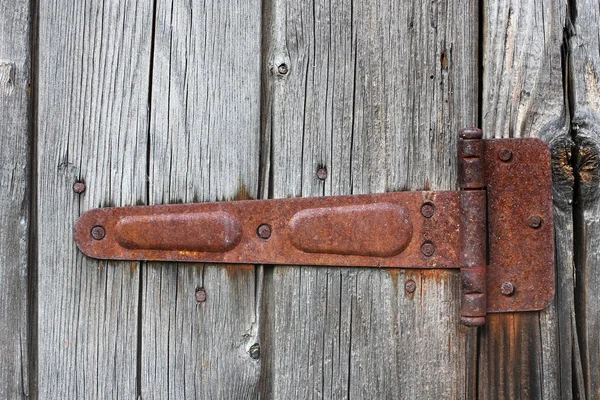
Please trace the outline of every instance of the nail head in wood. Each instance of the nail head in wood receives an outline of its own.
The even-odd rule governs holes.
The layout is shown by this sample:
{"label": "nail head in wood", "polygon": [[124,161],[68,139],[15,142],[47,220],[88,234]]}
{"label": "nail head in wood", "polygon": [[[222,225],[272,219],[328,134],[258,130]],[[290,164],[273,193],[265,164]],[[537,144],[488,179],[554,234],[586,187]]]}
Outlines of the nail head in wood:
{"label": "nail head in wood", "polygon": [[86,188],[85,184],[81,181],[76,181],[73,186],[73,190],[74,192],[79,194],[84,192]]}
{"label": "nail head in wood", "polygon": [[410,279],[411,280],[406,281],[405,285],[405,289],[407,293],[414,293],[416,289],[416,284],[414,280]]}
{"label": "nail head in wood", "polygon": [[319,180],[324,180],[327,178],[328,174],[328,172],[326,168],[322,167],[317,170],[317,176]]}
{"label": "nail head in wood", "polygon": [[206,300],[206,292],[204,288],[199,288],[196,290],[195,297],[198,303],[199,302],[205,302]]}

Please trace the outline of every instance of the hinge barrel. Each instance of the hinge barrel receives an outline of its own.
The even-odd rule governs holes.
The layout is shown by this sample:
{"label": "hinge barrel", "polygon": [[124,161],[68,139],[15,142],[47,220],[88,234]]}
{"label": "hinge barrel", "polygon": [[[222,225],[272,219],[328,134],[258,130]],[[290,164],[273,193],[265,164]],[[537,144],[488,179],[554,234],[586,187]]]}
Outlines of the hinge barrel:
{"label": "hinge barrel", "polygon": [[487,312],[486,297],[487,233],[487,212],[485,182],[485,143],[482,139],[482,130],[475,128],[468,128],[461,131],[458,149],[460,200],[460,261],[462,290],[461,295],[461,322],[468,326],[481,326],[485,324],[485,317]]}

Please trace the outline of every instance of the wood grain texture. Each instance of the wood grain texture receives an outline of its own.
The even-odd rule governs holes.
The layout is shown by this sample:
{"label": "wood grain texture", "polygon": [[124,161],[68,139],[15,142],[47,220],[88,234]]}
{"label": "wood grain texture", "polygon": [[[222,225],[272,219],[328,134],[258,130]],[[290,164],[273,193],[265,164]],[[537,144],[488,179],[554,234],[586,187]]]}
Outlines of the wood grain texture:
{"label": "wood grain texture", "polygon": [[[260,69],[261,1],[159,1],[157,3],[154,40],[149,165],[149,204],[183,203],[254,198],[258,197],[261,76]],[[143,267],[141,354],[141,390],[143,399],[160,398],[237,399],[256,398],[261,363],[249,356],[248,350],[257,340],[255,266],[202,265],[167,263],[149,263]],[[194,294],[199,287],[206,290],[206,301],[198,304]]]}
{"label": "wood grain texture", "polygon": [[[477,3],[472,1],[439,3],[403,1],[367,2],[339,1],[302,2],[277,0],[267,3],[265,40],[266,58],[264,136],[269,154],[263,158],[269,172],[268,192],[271,197],[334,195],[404,190],[456,188],[456,142],[459,128],[477,123]],[[467,386],[474,387],[473,375],[467,375],[467,361],[477,350],[470,330],[459,325],[459,276],[453,271],[430,271],[374,270],[278,266],[265,268],[264,295],[261,326],[263,347],[261,393],[263,398],[464,398],[473,393]],[[404,292],[407,279],[415,280],[418,289],[412,296]],[[316,178],[317,168],[326,167],[329,174],[324,182]]]}
{"label": "wood grain texture", "polygon": [[566,60],[563,49],[567,5],[565,1],[496,1],[486,0],[484,4],[482,126],[486,137],[538,137],[550,143],[553,152],[557,287],[555,301],[548,309],[538,313],[504,314],[490,316],[481,334],[480,348],[479,397],[483,399],[503,399],[507,398],[538,399],[573,398],[573,388],[581,376],[573,367],[580,357],[576,350],[574,312],[573,218],[572,209],[574,179],[571,163],[572,142],[569,133],[569,117],[565,87],[564,71]]}
{"label": "wood grain texture", "polygon": [[584,377],[584,383],[578,387],[579,398],[600,399],[600,332],[598,328],[600,324],[600,276],[599,272],[600,258],[600,193],[599,189],[600,177],[600,11],[598,1],[578,0],[569,2],[569,28],[568,33],[570,101],[572,116],[572,135],[575,142],[574,160],[576,181],[575,192],[577,201],[575,207],[575,248],[577,273],[576,278],[576,311],[579,342],[582,359],[581,365]]}
{"label": "wood grain texture", "polygon": [[[148,121],[147,101],[148,97],[152,14],[151,2],[124,1],[114,2],[97,0],[81,2],[43,0],[39,2],[39,45],[37,109],[37,155],[36,188],[39,200],[37,207],[38,335],[37,398],[137,398],[136,379],[140,264],[133,262],[104,262],[87,258],[77,251],[73,238],[73,226],[80,214],[91,208],[142,204],[146,203],[146,165]],[[73,192],[73,183],[79,179],[84,180],[88,189],[80,195]]]}
{"label": "wood grain texture", "polygon": [[0,227],[0,399],[14,399],[25,398],[29,395],[28,346],[28,276],[27,272],[28,258],[30,212],[30,197],[31,191],[29,187],[30,171],[30,95],[29,87],[31,78],[30,3],[14,0],[7,0],[0,3]]}

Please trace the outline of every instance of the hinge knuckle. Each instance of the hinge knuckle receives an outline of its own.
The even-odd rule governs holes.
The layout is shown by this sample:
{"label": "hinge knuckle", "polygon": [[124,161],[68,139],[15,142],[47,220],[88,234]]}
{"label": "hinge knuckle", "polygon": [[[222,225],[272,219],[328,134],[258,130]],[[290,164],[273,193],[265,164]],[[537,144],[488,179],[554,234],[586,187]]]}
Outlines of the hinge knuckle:
{"label": "hinge knuckle", "polygon": [[482,136],[481,130],[474,128],[468,128],[460,132],[461,139],[458,143],[458,181],[460,189],[482,189],[485,185],[485,141],[481,140]]}
{"label": "hinge knuckle", "polygon": [[478,267],[486,264],[487,252],[487,234],[486,230],[487,226],[486,194],[484,190],[464,190],[460,192],[460,249],[461,247],[460,259],[461,267]]}
{"label": "hinge knuckle", "polygon": [[464,317],[485,317],[487,312],[486,295],[486,269],[485,265],[480,267],[462,268],[461,271],[462,296],[461,303],[461,315]]}

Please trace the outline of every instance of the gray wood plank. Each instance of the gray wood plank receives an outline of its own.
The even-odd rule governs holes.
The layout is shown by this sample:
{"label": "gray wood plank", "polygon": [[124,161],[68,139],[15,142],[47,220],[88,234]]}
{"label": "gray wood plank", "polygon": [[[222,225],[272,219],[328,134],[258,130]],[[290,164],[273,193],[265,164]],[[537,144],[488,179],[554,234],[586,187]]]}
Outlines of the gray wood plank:
{"label": "gray wood plank", "polygon": [[29,186],[30,170],[30,88],[31,78],[30,3],[13,0],[7,0],[0,3],[0,227],[0,313],[0,395],[1,399],[12,399],[25,398],[29,395],[28,330],[28,256],[31,190]]}
{"label": "gray wood plank", "polygon": [[[76,248],[73,238],[73,226],[80,214],[91,208],[142,204],[146,203],[146,170],[149,75],[152,20],[152,3],[145,1],[45,1],[39,1],[38,109],[36,127],[38,133],[36,150],[38,161],[36,175],[38,199],[37,210],[38,302],[38,350],[37,381],[39,398],[137,398],[136,380],[140,270],[137,262],[105,262],[86,258]],[[73,192],[73,183],[80,179],[85,181],[87,190],[79,195]]]}
{"label": "gray wood plank", "polygon": [[[456,189],[456,142],[459,128],[477,123],[478,98],[477,37],[477,2],[426,3],[415,1],[354,2],[348,1],[304,2],[277,0],[267,3],[265,43],[269,74],[265,78],[265,125],[270,154],[262,160],[269,164],[269,193],[271,197],[314,196],[425,189]],[[464,398],[472,394],[473,376],[467,374],[467,362],[477,350],[472,330],[459,325],[459,280],[456,272],[265,266],[264,299],[261,314],[261,340],[263,348],[261,394],[265,398]],[[408,278],[416,281],[417,291],[409,296],[404,288]],[[324,182],[316,178],[318,167],[327,167],[328,175]]]}
{"label": "gray wood plank", "polygon": [[479,368],[479,397],[483,399],[519,398],[524,399],[568,399],[573,397],[574,378],[579,379],[572,368],[579,356],[576,350],[574,315],[573,217],[572,210],[574,178],[570,159],[572,144],[569,134],[569,118],[563,69],[566,65],[560,47],[565,45],[563,35],[566,19],[567,1],[550,1],[528,2],[487,0],[484,4],[482,108],[482,124],[485,137],[540,137],[551,145],[553,155],[555,219],[556,229],[557,292],[554,302],[547,310],[538,313],[502,314],[490,316],[481,334]]}
{"label": "gray wood plank", "polygon": [[[259,162],[261,74],[260,69],[261,1],[161,1],[157,2],[153,63],[149,168],[149,204],[160,204],[256,198],[258,194]],[[143,398],[243,399],[256,397],[261,363],[249,356],[249,349],[257,340],[256,279],[254,266],[149,263],[143,267],[141,383]],[[205,288],[206,302],[198,303],[194,297],[197,288]]]}
{"label": "gray wood plank", "polygon": [[576,279],[576,310],[578,334],[581,354],[581,365],[585,381],[577,387],[580,398],[600,399],[600,333],[598,328],[600,324],[600,278],[598,272],[598,267],[600,260],[600,226],[598,222],[600,214],[600,192],[598,188],[600,180],[600,81],[600,12],[598,2],[586,0],[569,1],[569,24],[568,28],[569,50],[569,77],[572,118],[571,129],[575,143],[574,160],[576,181],[575,186],[575,249],[577,274]]}

